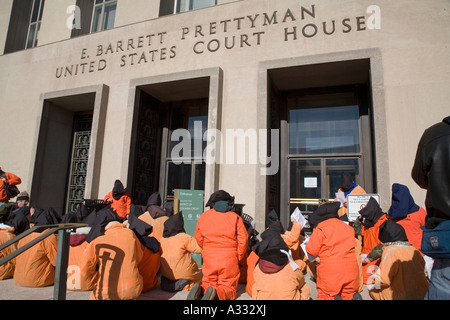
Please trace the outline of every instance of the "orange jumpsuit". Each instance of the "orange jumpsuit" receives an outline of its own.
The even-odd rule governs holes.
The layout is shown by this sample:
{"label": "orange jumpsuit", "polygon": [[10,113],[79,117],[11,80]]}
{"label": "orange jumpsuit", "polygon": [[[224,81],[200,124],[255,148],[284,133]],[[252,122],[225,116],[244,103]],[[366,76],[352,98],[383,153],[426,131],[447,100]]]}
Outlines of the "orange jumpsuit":
{"label": "orange jumpsuit", "polygon": [[196,228],[195,235],[198,245],[202,248],[203,266],[202,271],[203,275],[202,282],[202,287],[205,291],[209,286],[214,287],[220,300],[234,300],[236,297],[236,291],[240,275],[239,266],[239,262],[244,256],[247,249],[248,238],[248,234],[241,217],[232,211],[222,212],[211,209],[202,214],[199,219]]}
{"label": "orange jumpsuit", "polygon": [[149,212],[145,212],[145,213],[139,216],[139,219],[145,222],[153,227],[152,233],[147,236],[152,237],[154,237],[159,243],[161,239],[164,231],[164,222],[169,218],[166,216],[161,216],[155,219],[151,216]]}
{"label": "orange jumpsuit", "polygon": [[[0,280],[3,280],[12,278],[14,274],[15,265],[16,263],[16,259],[13,259],[6,263],[0,266]],[[15,228],[11,227],[6,229],[0,229],[0,245],[4,244],[15,237],[14,229]],[[15,251],[16,245],[14,244],[0,251],[0,258],[7,256]]]}
{"label": "orange jumpsuit", "polygon": [[159,270],[160,266],[161,250],[156,253],[146,247],[139,241],[140,246],[143,254],[142,259],[138,264],[138,268],[139,272],[142,277],[143,285],[142,292],[146,292],[152,289],[157,285],[158,281],[157,274]]}
{"label": "orange jumpsuit", "polygon": [[179,233],[170,237],[166,237],[161,238],[161,249],[162,253],[161,258],[161,265],[160,269],[161,275],[171,280],[175,280],[186,279],[190,281],[190,283],[184,287],[183,291],[190,290],[194,283],[201,283],[202,277],[197,264],[190,253],[195,253],[200,254],[202,250],[193,237],[185,233]]}
{"label": "orange jumpsuit", "polygon": [[108,199],[112,200],[111,204],[111,208],[121,217],[128,217],[126,216],[130,213],[131,203],[131,199],[128,193],[125,193],[119,200],[115,200],[113,197],[113,193],[111,190],[104,198],[105,203]]}
{"label": "orange jumpsuit", "polygon": [[316,284],[318,293],[317,300],[326,300],[333,299],[336,295],[340,295],[344,300],[351,300],[354,293],[359,289],[359,270],[355,252],[356,242],[353,228],[336,218],[330,218],[319,223],[313,232],[306,246],[307,253],[320,258],[320,262],[317,266],[317,280]]}
{"label": "orange jumpsuit", "polygon": [[143,287],[143,280],[138,269],[138,265],[141,261],[143,257],[143,253],[141,244],[135,235],[133,231],[127,228],[123,224],[114,221],[108,224],[105,228],[105,234],[97,237],[92,240],[87,247],[81,263],[81,272],[91,273],[98,267],[98,280],[93,289],[90,299],[94,300],[134,300],[141,294]]}
{"label": "orange jumpsuit", "polygon": [[[382,223],[387,220],[387,217],[384,213],[377,221],[373,227],[367,227],[363,225],[361,230],[361,234],[363,238],[363,245],[361,253],[364,254],[369,254],[371,250],[381,243],[378,237],[379,233],[379,228]],[[380,259],[377,259],[369,263],[362,266],[363,281],[365,285],[366,284],[371,275],[376,271],[378,264],[379,266]]]}
{"label": "orange jumpsuit", "polygon": [[394,221],[401,225],[404,229],[408,238],[408,241],[418,250],[420,250],[421,246],[422,239],[423,233],[422,229],[420,227],[425,225],[425,221],[427,213],[424,209],[420,207],[418,211],[408,214],[405,218]]}
{"label": "orange jumpsuit", "polygon": [[[54,284],[57,249],[57,235],[53,234],[46,238],[16,257],[16,265],[14,275],[14,281],[17,285],[27,287],[42,287],[49,286]],[[34,232],[18,241],[17,249],[23,246],[41,235],[40,233]],[[48,230],[45,230],[41,233],[45,233]]]}
{"label": "orange jumpsuit", "polygon": [[423,300],[428,290],[428,280],[424,272],[425,263],[419,251],[408,243],[397,242],[393,242],[392,245],[383,246],[383,253],[380,265],[374,277],[374,287],[368,292],[373,300]]}

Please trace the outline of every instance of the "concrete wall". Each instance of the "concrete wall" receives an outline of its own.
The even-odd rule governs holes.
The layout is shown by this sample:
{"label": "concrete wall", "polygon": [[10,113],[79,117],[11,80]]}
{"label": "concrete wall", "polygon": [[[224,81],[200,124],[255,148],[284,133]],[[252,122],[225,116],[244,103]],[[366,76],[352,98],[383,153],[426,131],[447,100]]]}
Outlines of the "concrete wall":
{"label": "concrete wall", "polygon": [[[374,123],[378,188],[383,195],[383,209],[387,210],[390,203],[389,196],[391,183],[398,182],[409,186],[417,203],[423,205],[425,192],[417,187],[410,177],[417,144],[424,129],[449,115],[450,87],[450,56],[449,52],[450,32],[450,6],[448,0],[422,1],[365,1],[348,0],[342,1],[246,0],[160,18],[133,24],[133,7],[120,4],[117,13],[116,28],[60,42],[67,30],[41,36],[48,44],[33,49],[0,56],[0,112],[2,121],[0,145],[10,153],[1,157],[0,167],[23,177],[22,189],[31,189],[30,185],[35,155],[31,153],[35,143],[34,135],[41,115],[40,94],[89,86],[108,85],[109,95],[105,121],[103,151],[98,189],[99,195],[108,193],[117,178],[126,180],[126,173],[122,169],[130,130],[126,123],[132,81],[151,76],[161,76],[201,69],[220,68],[223,72],[223,93],[221,125],[223,129],[256,129],[262,126],[260,108],[265,68],[276,61],[283,61],[280,65],[290,65],[299,61],[315,63],[355,57],[354,53],[368,51],[377,62],[372,74],[374,101],[384,107],[374,110]],[[253,216],[263,217],[265,193],[264,180],[259,174],[260,165],[248,164],[242,165],[224,164],[220,166],[219,186],[236,196],[236,202],[246,204],[245,212]],[[153,15],[152,3],[137,19],[150,19]],[[367,9],[374,4],[380,9],[379,16]],[[1,14],[0,26],[5,27],[7,15]],[[302,10],[301,6],[310,11],[314,8],[315,17]],[[44,17],[53,11],[45,8]],[[66,72],[66,68],[73,70],[71,76]],[[64,1],[59,10],[71,1]],[[144,2],[137,1],[136,9]],[[331,33],[334,20],[336,29]],[[2,8],[9,3],[1,2]],[[2,27],[0,34],[6,34]]]}

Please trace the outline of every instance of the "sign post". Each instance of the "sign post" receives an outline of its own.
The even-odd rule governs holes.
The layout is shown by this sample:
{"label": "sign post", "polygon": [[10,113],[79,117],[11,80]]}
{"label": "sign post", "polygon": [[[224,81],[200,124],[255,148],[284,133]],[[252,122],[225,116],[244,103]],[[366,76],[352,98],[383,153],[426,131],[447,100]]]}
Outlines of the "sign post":
{"label": "sign post", "polygon": [[[174,213],[182,212],[184,221],[184,225],[186,233],[194,237],[197,223],[200,216],[204,211],[204,190],[194,190],[176,189],[174,192]],[[191,254],[200,267],[202,263],[201,254]]]}

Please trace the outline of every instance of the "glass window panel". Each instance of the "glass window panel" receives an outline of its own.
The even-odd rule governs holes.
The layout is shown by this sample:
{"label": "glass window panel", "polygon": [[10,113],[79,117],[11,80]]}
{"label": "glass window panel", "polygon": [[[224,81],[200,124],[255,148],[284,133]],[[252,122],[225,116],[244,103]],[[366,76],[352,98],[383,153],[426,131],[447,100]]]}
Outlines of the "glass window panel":
{"label": "glass window panel", "polygon": [[199,164],[195,165],[195,173],[194,190],[204,190],[205,186],[205,172],[206,164],[204,163]]}
{"label": "glass window panel", "polygon": [[191,10],[195,9],[204,8],[213,5],[215,1],[209,0],[191,0],[190,6],[189,9]]}
{"label": "glass window panel", "polygon": [[321,199],[321,159],[305,159],[299,160],[290,160],[290,198],[308,198]]}
{"label": "glass window panel", "polygon": [[30,25],[26,48],[32,48],[34,46],[34,42],[36,30],[37,24],[34,24]]}
{"label": "glass window panel", "polygon": [[341,176],[342,172],[347,172],[351,174],[357,183],[359,182],[359,172],[358,159],[326,159],[326,169],[327,181],[329,193],[329,199],[335,199],[335,193],[339,191]]}
{"label": "glass window panel", "polygon": [[184,12],[188,10],[189,9],[188,4],[189,6],[189,0],[178,0],[177,3],[176,7],[176,11],[177,13],[182,12]]}
{"label": "glass window panel", "polygon": [[38,20],[41,21],[42,19],[43,10],[45,2],[45,0],[42,0],[40,6],[39,16]]}
{"label": "glass window panel", "polygon": [[116,9],[116,3],[106,4],[103,19],[103,30],[112,29],[114,26],[115,17]]}
{"label": "glass window panel", "polygon": [[191,174],[192,164],[187,163],[176,164],[172,162],[168,162],[167,186],[167,195],[172,195],[174,194],[173,190],[178,189],[191,189]]}
{"label": "glass window panel", "polygon": [[40,0],[34,0],[33,5],[33,10],[31,18],[31,22],[36,22],[38,19],[40,3]]}
{"label": "glass window panel", "polygon": [[91,32],[96,32],[101,30],[100,27],[100,23],[101,23],[100,19],[102,10],[102,7],[101,6],[94,8],[94,12],[92,25]]}
{"label": "glass window panel", "polygon": [[96,4],[100,4],[104,2],[104,0],[96,0],[95,3]]}
{"label": "glass window panel", "polygon": [[359,136],[359,125],[358,121],[359,117],[358,106],[349,106],[305,109],[294,109],[289,111],[289,154],[319,154],[342,153],[357,153],[360,151]]}

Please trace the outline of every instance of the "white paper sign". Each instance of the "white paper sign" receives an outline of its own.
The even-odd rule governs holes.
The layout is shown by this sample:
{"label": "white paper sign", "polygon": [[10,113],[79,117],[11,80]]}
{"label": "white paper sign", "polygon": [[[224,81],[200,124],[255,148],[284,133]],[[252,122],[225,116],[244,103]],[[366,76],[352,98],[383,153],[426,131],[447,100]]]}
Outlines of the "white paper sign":
{"label": "white paper sign", "polygon": [[343,207],[344,202],[346,201],[345,196],[346,195],[342,192],[337,192],[339,193],[335,193],[336,197],[337,200],[340,201],[340,207]]}
{"label": "white paper sign", "polygon": [[307,222],[306,218],[304,216],[301,212],[297,206],[296,208],[292,214],[291,213],[291,218],[294,218],[298,224],[300,224],[303,229],[304,227]]}
{"label": "white paper sign", "polygon": [[377,194],[370,194],[354,195],[348,194],[347,199],[348,217],[349,221],[355,221],[358,216],[359,218],[359,211],[364,208],[372,196],[379,204],[380,202],[380,196]]}
{"label": "white paper sign", "polygon": [[317,188],[317,177],[305,177],[304,180],[304,188]]}
{"label": "white paper sign", "polygon": [[308,243],[309,239],[309,237],[306,237],[304,241],[300,246],[310,262],[314,261],[316,257],[313,256],[309,254],[306,250],[306,244]]}

